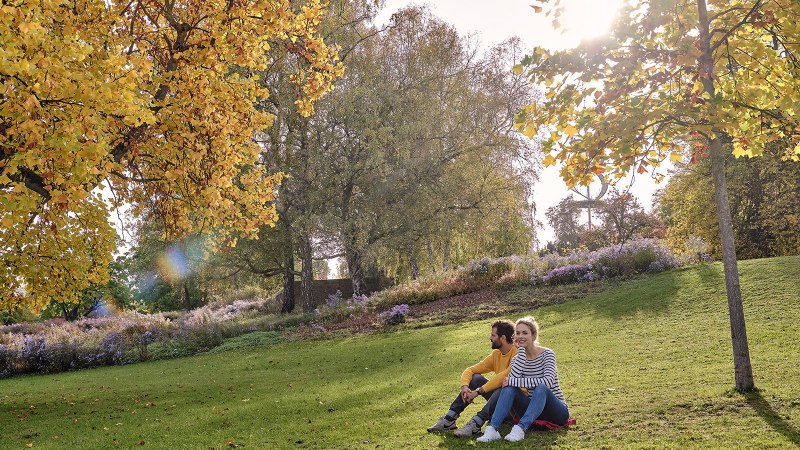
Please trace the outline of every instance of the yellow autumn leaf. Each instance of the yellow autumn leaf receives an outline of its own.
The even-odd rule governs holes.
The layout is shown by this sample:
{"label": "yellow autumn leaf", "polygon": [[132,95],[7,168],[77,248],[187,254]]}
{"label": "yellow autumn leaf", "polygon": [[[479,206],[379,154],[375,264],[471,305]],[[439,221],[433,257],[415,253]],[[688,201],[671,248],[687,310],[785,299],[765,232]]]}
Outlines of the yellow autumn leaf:
{"label": "yellow autumn leaf", "polygon": [[683,157],[681,153],[676,152],[672,152],[670,155],[670,160],[673,162],[678,162],[682,161]]}
{"label": "yellow autumn leaf", "polygon": [[556,164],[556,160],[553,156],[548,154],[543,159],[543,165],[546,167],[552,166]]}
{"label": "yellow autumn leaf", "polygon": [[528,125],[526,125],[523,130],[523,134],[527,137],[532,139],[535,134],[535,130],[532,126]]}
{"label": "yellow autumn leaf", "polygon": [[515,74],[517,75],[521,75],[523,71],[523,66],[520,64],[516,64],[518,65],[514,65],[512,69]]}
{"label": "yellow autumn leaf", "polygon": [[564,133],[568,135],[569,137],[573,137],[578,131],[578,129],[571,125],[567,125],[564,130]]}
{"label": "yellow autumn leaf", "polygon": [[751,155],[750,151],[742,147],[741,145],[735,144],[733,147],[733,152],[732,152],[735,157],[738,158],[745,156],[751,156]]}

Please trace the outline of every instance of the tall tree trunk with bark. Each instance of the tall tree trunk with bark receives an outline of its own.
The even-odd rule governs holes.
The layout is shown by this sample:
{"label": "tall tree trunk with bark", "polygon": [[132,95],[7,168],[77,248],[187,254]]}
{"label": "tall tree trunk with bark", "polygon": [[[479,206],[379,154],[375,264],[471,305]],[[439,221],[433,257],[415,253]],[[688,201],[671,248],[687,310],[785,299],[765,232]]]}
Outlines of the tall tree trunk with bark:
{"label": "tall tree trunk with bark", "polygon": [[294,279],[295,275],[294,266],[294,252],[292,231],[290,226],[284,224],[282,243],[283,263],[283,295],[281,313],[291,313],[295,307],[295,300]]}
{"label": "tall tree trunk with bark", "polygon": [[427,252],[428,254],[429,268],[432,274],[436,274],[435,262],[431,240],[429,237],[426,242]]}
{"label": "tall tree trunk with bark", "polygon": [[310,237],[306,235],[302,235],[299,239],[300,247],[300,253],[302,266],[301,271],[301,301],[303,312],[308,313],[314,310],[316,306],[313,297],[313,252]]}
{"label": "tall tree trunk with bark", "polygon": [[[754,384],[747,337],[741,290],[738,273],[738,268],[725,174],[725,154],[722,147],[722,134],[717,131],[709,141],[713,180],[715,189],[715,200],[719,225],[729,312],[735,374],[735,389],[741,392],[754,389]],[[697,0],[699,24],[699,36],[702,53],[699,60],[700,76],[705,90],[711,98],[715,97],[713,70],[714,64],[711,46],[708,15],[705,0]]]}
{"label": "tall tree trunk with bark", "polygon": [[180,285],[181,299],[183,304],[186,311],[190,311],[192,308],[191,298],[189,292],[189,279],[185,278]]}
{"label": "tall tree trunk with bark", "polygon": [[446,239],[444,243],[443,255],[443,259],[442,270],[446,272],[447,271],[449,270],[450,266],[450,240]]}
{"label": "tall tree trunk with bark", "polygon": [[715,200],[717,211],[722,249],[725,281],[728,303],[735,374],[735,390],[742,392],[754,389],[754,382],[750,357],[738,270],[738,265],[733,234],[732,220],[730,212],[725,174],[725,155],[719,138],[714,138],[711,143],[712,173],[715,189]]}
{"label": "tall tree trunk with bark", "polygon": [[417,261],[414,246],[412,242],[408,242],[406,245],[406,249],[409,261],[411,271],[411,275],[413,280],[417,280],[420,275],[419,267]]}
{"label": "tall tree trunk with bark", "polygon": [[355,226],[351,221],[356,220],[350,215],[351,207],[351,201],[353,197],[354,187],[353,183],[347,183],[344,188],[342,194],[342,217],[344,225],[343,240],[346,260],[349,274],[353,289],[354,296],[367,294],[367,289],[362,264],[362,249],[359,247],[357,234]]}
{"label": "tall tree trunk with bark", "polygon": [[367,294],[367,289],[362,264],[362,252],[354,245],[349,245],[345,250],[345,254],[347,262],[348,271],[352,284],[354,296]]}

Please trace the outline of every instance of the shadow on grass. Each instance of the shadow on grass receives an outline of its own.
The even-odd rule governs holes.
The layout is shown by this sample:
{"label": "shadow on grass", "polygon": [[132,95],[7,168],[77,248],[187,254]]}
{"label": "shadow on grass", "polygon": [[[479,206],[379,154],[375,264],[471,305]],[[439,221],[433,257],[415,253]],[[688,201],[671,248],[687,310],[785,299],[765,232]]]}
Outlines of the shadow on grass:
{"label": "shadow on grass", "polygon": [[800,430],[791,424],[777,413],[767,401],[763,397],[759,391],[752,391],[744,394],[747,401],[760,417],[771,427],[777,432],[784,436],[797,446],[800,446]]}
{"label": "shadow on grass", "polygon": [[[559,442],[563,444],[565,436],[568,432],[568,429],[560,429],[558,430],[540,430],[528,431],[524,440],[525,447],[531,448],[553,448],[558,447]],[[481,444],[468,439],[458,438],[451,435],[442,435],[441,441],[438,447],[449,449],[462,449],[470,445],[467,444],[471,442],[480,446]],[[500,430],[501,435],[506,436],[511,430],[511,426],[506,422]],[[502,439],[499,443],[512,444]]]}
{"label": "shadow on grass", "polygon": [[639,275],[629,279],[621,279],[615,280],[616,286],[608,292],[602,292],[594,296],[590,301],[596,313],[601,316],[615,318],[632,315],[640,312],[659,313],[667,310],[672,302],[680,298],[684,300],[695,295],[707,294],[700,291],[716,286],[724,293],[724,278],[720,267],[712,265],[696,265],[685,267],[654,275]]}
{"label": "shadow on grass", "polygon": [[642,276],[628,280],[609,292],[598,294],[589,300],[596,314],[607,317],[616,318],[632,315],[640,312],[657,313],[667,310],[672,300],[674,300],[682,286],[681,279],[683,271],[679,270],[656,275]]}

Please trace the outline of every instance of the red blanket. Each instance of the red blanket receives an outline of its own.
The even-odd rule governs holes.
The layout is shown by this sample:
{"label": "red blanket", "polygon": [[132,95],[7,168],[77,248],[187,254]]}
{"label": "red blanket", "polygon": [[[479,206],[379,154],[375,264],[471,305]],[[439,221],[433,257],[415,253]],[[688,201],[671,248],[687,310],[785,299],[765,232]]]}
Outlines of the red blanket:
{"label": "red blanket", "polygon": [[[565,425],[560,425],[544,420],[534,420],[529,429],[546,429],[550,430],[555,429],[565,428],[571,425],[576,425],[576,418],[569,418]],[[509,414],[513,423],[516,424],[518,423],[521,417],[517,416],[513,411]]]}
{"label": "red blanket", "polygon": [[542,420],[536,420],[532,423],[531,428],[536,427],[550,429],[554,429],[565,428],[571,425],[576,425],[576,418],[569,418],[565,425],[559,425],[548,421]]}

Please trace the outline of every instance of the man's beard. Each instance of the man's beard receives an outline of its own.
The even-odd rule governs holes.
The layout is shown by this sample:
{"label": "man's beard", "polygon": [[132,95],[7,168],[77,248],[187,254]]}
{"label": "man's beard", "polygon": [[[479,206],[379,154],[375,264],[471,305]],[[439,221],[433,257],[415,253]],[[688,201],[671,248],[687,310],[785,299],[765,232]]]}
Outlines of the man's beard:
{"label": "man's beard", "polygon": [[491,341],[491,348],[494,349],[500,349],[501,347],[501,343],[498,341]]}

